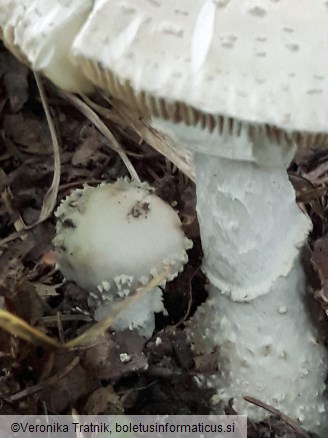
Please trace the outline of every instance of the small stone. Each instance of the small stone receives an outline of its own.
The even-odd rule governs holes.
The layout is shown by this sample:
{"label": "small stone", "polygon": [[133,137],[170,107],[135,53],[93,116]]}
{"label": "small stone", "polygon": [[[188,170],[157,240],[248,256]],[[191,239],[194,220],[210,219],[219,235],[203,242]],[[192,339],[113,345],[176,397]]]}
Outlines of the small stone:
{"label": "small stone", "polygon": [[121,353],[120,355],[120,359],[122,363],[126,363],[131,361],[131,356],[126,353]]}
{"label": "small stone", "polygon": [[155,341],[155,345],[157,346],[161,345],[163,341],[162,340],[160,337],[157,337]]}

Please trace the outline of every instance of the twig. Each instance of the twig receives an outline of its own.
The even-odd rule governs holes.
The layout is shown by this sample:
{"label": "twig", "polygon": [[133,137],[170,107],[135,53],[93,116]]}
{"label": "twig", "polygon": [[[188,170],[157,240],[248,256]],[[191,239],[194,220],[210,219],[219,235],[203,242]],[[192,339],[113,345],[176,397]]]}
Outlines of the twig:
{"label": "twig", "polygon": [[0,309],[0,327],[9,333],[13,336],[17,336],[22,339],[33,344],[33,345],[42,347],[50,350],[55,349],[61,348],[61,344],[54,339],[46,335],[42,332],[29,324],[25,321],[17,316],[9,312],[4,309]]}
{"label": "twig", "polygon": [[72,340],[65,343],[64,346],[65,348],[70,349],[86,345],[92,341],[94,341],[106,332],[106,331],[126,308],[136,302],[145,294],[151,292],[155,288],[162,284],[167,278],[169,274],[169,269],[166,269],[158,275],[153,279],[146,285],[137,289],[135,293],[117,304],[110,314],[103,319],[99,321],[83,333],[77,337]]}
{"label": "twig", "polygon": [[281,411],[257,399],[250,396],[243,396],[244,400],[266,410],[282,419],[288,425],[303,438],[311,438],[309,434],[300,427],[297,422],[281,412]]}
{"label": "twig", "polygon": [[63,343],[65,342],[65,338],[64,333],[62,321],[62,316],[61,312],[58,311],[56,314],[57,325],[58,331],[58,336],[61,343]]}
{"label": "twig", "polygon": [[133,295],[116,304],[109,315],[95,324],[77,337],[65,343],[61,343],[45,334],[22,319],[4,309],[0,309],[0,327],[12,335],[25,340],[36,346],[40,346],[48,350],[61,349],[71,349],[89,344],[101,337],[126,308],[139,300],[144,294],[148,293],[165,282],[170,273],[170,269],[167,267],[159,274],[148,282],[148,284],[137,289]]}
{"label": "twig", "polygon": [[3,246],[4,246],[12,241],[22,237],[22,235],[24,235],[25,230],[21,230],[19,231],[13,232],[13,233],[6,237],[0,240],[0,247]]}
{"label": "twig", "polygon": [[26,397],[34,394],[40,391],[46,387],[52,385],[56,383],[63,378],[73,370],[78,364],[80,360],[80,357],[75,357],[70,364],[67,365],[64,370],[41,382],[31,387],[25,389],[11,396],[6,400],[11,403]]}

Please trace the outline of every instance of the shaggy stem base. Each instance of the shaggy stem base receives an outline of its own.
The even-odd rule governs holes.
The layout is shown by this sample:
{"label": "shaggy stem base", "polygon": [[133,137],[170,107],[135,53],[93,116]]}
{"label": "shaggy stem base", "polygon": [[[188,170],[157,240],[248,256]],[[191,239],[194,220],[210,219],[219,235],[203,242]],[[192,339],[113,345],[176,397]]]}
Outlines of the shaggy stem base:
{"label": "shaggy stem base", "polygon": [[252,163],[226,160],[221,158],[196,154],[197,189],[198,211],[204,255],[204,270],[212,284],[209,289],[209,299],[198,310],[191,324],[191,337],[197,354],[209,353],[217,348],[219,372],[207,379],[207,384],[218,389],[214,402],[234,397],[236,410],[257,419],[263,418],[266,413],[242,400],[243,395],[252,396],[275,407],[312,430],[320,430],[327,418],[328,406],[323,397],[324,383],[327,372],[327,356],[325,348],[318,343],[318,335],[309,318],[305,303],[305,283],[299,252],[311,225],[309,220],[299,209],[295,202],[295,196],[284,168],[264,169]]}

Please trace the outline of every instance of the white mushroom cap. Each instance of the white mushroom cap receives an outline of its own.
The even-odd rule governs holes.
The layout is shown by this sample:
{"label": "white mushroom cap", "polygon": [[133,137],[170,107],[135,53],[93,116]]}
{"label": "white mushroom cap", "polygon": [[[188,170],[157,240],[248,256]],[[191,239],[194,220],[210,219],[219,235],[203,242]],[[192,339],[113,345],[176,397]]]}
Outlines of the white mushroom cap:
{"label": "white mushroom cap", "polygon": [[[141,109],[146,108],[154,115],[176,121],[183,120],[188,124],[202,124],[210,130],[216,127],[238,134],[244,126],[228,118],[253,124],[265,124],[269,135],[280,140],[281,133],[274,126],[290,132],[318,133],[315,139],[308,135],[307,142],[315,143],[327,141],[320,133],[327,133],[328,106],[326,99],[328,92],[328,57],[323,55],[328,52],[328,5],[326,1],[290,0],[286,1],[270,0],[192,0],[139,0],[97,0],[87,22],[74,41],[73,48],[74,55],[84,61],[83,69],[94,83],[109,90],[115,95],[138,105]],[[296,135],[292,139],[298,143],[302,140]]]}
{"label": "white mushroom cap", "polygon": [[[57,218],[57,233],[54,242],[58,256],[58,266],[66,278],[74,281],[105,304],[118,299],[123,299],[137,288],[145,284],[154,276],[160,273],[167,267],[170,272],[168,280],[173,279],[183,267],[188,258],[186,252],[192,245],[191,241],[184,236],[178,214],[168,205],[154,194],[154,190],[145,183],[141,184],[120,180],[113,184],[102,184],[95,188],[86,186],[81,190],[74,191],[61,203],[55,214]],[[148,316],[163,310],[160,290],[156,290],[155,299],[146,296],[139,308],[143,306]],[[147,315],[138,316],[134,308],[135,316],[132,325],[142,325],[142,321],[147,319]],[[106,314],[106,309],[100,307],[97,311],[97,320]]]}
{"label": "white mushroom cap", "polygon": [[73,39],[84,22],[93,4],[93,0],[1,0],[0,7],[0,28],[2,28],[2,36],[9,49],[22,60],[26,60],[34,70],[44,74],[59,87],[73,91],[88,92],[92,90],[92,85],[83,74],[80,68],[73,63],[70,52]]}

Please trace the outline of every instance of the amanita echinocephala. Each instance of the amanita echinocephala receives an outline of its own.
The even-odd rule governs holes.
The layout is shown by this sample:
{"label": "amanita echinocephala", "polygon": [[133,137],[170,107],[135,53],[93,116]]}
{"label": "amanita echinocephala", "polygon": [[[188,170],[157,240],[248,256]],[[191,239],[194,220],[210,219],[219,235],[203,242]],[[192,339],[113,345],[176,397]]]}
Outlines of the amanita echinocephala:
{"label": "amanita echinocephala", "polygon": [[197,312],[189,330],[196,353],[210,353],[215,347],[219,349],[218,373],[209,379],[209,384],[219,390],[214,401],[234,397],[234,406],[238,412],[248,413],[254,418],[264,417],[265,412],[243,401],[242,395],[251,395],[279,409],[309,429],[320,430],[327,422],[327,402],[323,395],[327,373],[327,353],[310,321],[304,304],[305,282],[300,260],[300,251],[311,227],[310,219],[296,206],[294,192],[285,171],[298,147],[317,147],[326,145],[328,106],[326,102],[328,58],[318,60],[318,53],[327,53],[328,6],[323,2],[311,3],[293,0],[287,2],[218,0],[136,2],[115,0],[96,2],[87,22],[74,41],[72,52],[92,82],[144,113],[152,116],[154,125],[194,151],[196,170],[197,205],[204,255],[203,268],[210,282],[209,299]]}
{"label": "amanita echinocephala", "polygon": [[[119,180],[115,183],[109,184],[104,183],[96,187],[86,186],[73,192],[63,200],[55,213],[57,220],[57,232],[54,242],[56,250],[58,266],[66,278],[75,282],[89,293],[98,320],[106,316],[112,311],[115,304],[136,293],[139,287],[145,286],[153,278],[167,271],[162,285],[176,277],[188,259],[186,250],[191,248],[192,242],[185,237],[178,214],[168,204],[155,195],[154,189],[147,184],[134,181]],[[158,286],[148,293],[140,296],[132,305],[127,305],[115,320],[112,326],[115,330],[137,329],[141,335],[150,338],[155,327],[155,318],[154,314],[165,310],[162,301],[162,290]]]}
{"label": "amanita echinocephala", "polygon": [[151,116],[153,125],[193,151],[196,166],[197,206],[204,256],[203,268],[210,282],[208,300],[199,308],[190,325],[190,335],[196,354],[207,354],[218,348],[218,372],[206,382],[218,390],[213,400],[214,409],[219,409],[220,401],[233,397],[235,410],[260,419],[265,412],[246,403],[242,395],[251,395],[280,410],[306,427],[321,433],[327,425],[328,403],[324,395],[327,372],[327,353],[314,326],[310,320],[305,303],[305,280],[300,259],[300,251],[311,228],[311,221],[295,204],[295,194],[285,172],[297,148],[324,148],[328,142],[328,106],[327,102],[328,40],[328,2],[261,0],[155,0],[96,0],[86,20],[75,37],[70,51],[72,62],[79,64],[83,73],[91,82],[145,115]]}

